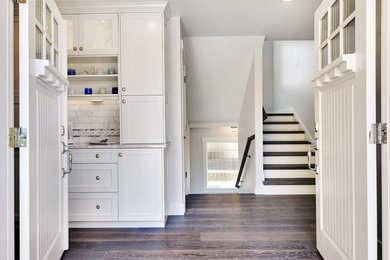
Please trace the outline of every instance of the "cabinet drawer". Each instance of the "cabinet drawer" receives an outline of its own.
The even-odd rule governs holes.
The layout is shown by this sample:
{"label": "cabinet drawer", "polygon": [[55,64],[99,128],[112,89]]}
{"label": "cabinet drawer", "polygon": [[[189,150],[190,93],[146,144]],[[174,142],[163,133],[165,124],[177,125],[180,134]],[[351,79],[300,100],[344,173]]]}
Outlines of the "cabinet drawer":
{"label": "cabinet drawer", "polygon": [[117,193],[69,193],[69,221],[118,221],[118,197]]}
{"label": "cabinet drawer", "polygon": [[117,163],[118,159],[118,157],[117,150],[105,149],[72,149],[73,161],[74,164],[83,163],[89,164],[94,163]]}
{"label": "cabinet drawer", "polygon": [[74,164],[73,169],[69,177],[69,192],[117,192],[118,189],[117,184],[118,168],[117,164]]}

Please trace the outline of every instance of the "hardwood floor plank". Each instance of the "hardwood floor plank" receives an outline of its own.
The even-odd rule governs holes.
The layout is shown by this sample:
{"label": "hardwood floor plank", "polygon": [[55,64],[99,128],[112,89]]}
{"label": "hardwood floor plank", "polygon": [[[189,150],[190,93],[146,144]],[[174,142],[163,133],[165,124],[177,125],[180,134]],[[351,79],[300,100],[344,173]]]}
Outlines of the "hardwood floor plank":
{"label": "hardwood floor plank", "polygon": [[228,195],[191,195],[187,197],[187,211],[185,216],[173,216],[168,218],[166,228],[104,229],[70,229],[70,248],[64,255],[62,259],[180,259],[301,259],[322,259],[316,250],[315,239],[315,197],[310,195],[286,196],[257,196],[249,194],[232,194]]}

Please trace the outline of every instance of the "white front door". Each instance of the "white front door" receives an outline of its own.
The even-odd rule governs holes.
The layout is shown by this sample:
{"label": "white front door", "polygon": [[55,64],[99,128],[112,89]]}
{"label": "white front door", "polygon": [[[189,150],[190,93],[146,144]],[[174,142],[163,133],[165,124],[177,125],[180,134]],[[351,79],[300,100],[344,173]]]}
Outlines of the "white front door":
{"label": "white front door", "polygon": [[318,73],[315,78],[317,138],[317,163],[316,194],[317,226],[317,247],[319,251],[326,260],[350,259],[377,259],[376,184],[376,160],[375,145],[369,144],[369,124],[375,122],[375,1],[367,0],[324,0],[315,14],[315,43],[318,55]]}
{"label": "white front door", "polygon": [[59,259],[68,245],[67,200],[67,176],[62,173],[68,170],[67,159],[68,153],[62,154],[62,142],[66,143],[66,100],[67,82],[65,74],[66,68],[66,24],[62,18],[54,0],[30,0],[25,4],[19,4],[20,58],[19,62],[20,74],[20,127],[27,129],[27,138],[26,147],[20,147],[20,259]]}

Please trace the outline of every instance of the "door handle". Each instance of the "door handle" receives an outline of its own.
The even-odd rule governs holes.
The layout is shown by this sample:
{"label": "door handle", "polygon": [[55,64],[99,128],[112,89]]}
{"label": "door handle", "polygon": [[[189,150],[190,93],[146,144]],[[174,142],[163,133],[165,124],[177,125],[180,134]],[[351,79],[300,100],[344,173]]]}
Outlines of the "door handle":
{"label": "door handle", "polygon": [[66,146],[64,142],[61,142],[61,154],[65,156],[66,155],[67,155],[68,163],[67,162],[68,168],[67,170],[64,168],[61,169],[61,174],[62,178],[66,175],[64,174],[68,174],[72,172],[72,168],[73,158],[71,151],[68,149],[66,149]]}
{"label": "door handle", "polygon": [[316,171],[316,167],[314,166],[313,168],[311,164],[312,152],[313,150],[316,151],[316,148],[314,147],[310,147],[307,153],[308,162],[308,166],[309,170]]}

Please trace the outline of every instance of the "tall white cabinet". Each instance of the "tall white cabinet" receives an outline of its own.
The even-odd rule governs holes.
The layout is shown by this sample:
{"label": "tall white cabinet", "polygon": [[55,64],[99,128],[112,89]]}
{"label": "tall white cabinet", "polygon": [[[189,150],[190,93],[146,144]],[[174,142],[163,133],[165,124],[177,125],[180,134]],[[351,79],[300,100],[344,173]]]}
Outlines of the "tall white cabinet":
{"label": "tall white cabinet", "polygon": [[[116,2],[111,5],[101,4],[91,5],[80,3],[73,6],[63,4],[60,8],[68,22],[68,54],[72,59],[91,60],[117,57],[119,74],[116,75],[119,92],[118,96],[120,111],[120,144],[103,147],[79,144],[70,148],[74,154],[73,171],[70,175],[69,185],[69,218],[71,227],[163,227],[167,218],[166,209],[166,174],[165,165],[166,143],[165,108],[166,104],[165,89],[165,67],[164,30],[166,16],[165,12],[166,4],[157,3],[145,6],[123,2]],[[104,77],[98,74],[93,80]],[[93,76],[81,76],[83,80]]]}

